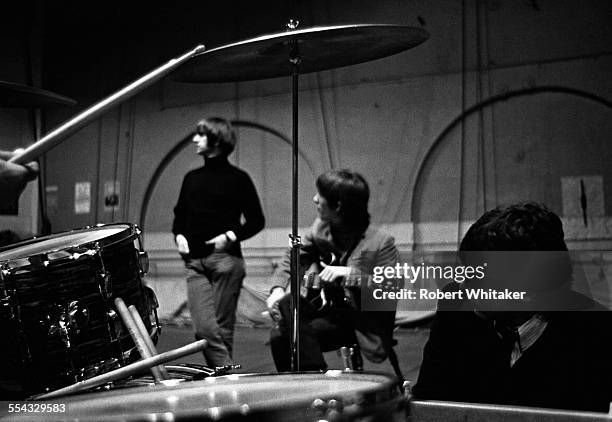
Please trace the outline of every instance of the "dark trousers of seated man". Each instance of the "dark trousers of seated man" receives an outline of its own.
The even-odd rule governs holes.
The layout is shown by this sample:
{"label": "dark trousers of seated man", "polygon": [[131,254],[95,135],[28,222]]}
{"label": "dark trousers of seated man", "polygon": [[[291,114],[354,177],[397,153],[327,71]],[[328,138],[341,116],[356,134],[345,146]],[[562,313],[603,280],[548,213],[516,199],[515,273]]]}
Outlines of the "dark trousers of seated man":
{"label": "dark trousers of seated man", "polygon": [[[348,304],[342,304],[320,310],[307,300],[300,296],[299,353],[301,371],[312,371],[327,370],[327,365],[323,356],[323,352],[335,350],[343,346],[349,346],[357,343],[353,323],[358,312]],[[273,358],[278,372],[286,372],[291,370],[290,330],[291,322],[290,295],[286,295],[279,301],[279,309],[282,319],[272,330],[270,342]]]}

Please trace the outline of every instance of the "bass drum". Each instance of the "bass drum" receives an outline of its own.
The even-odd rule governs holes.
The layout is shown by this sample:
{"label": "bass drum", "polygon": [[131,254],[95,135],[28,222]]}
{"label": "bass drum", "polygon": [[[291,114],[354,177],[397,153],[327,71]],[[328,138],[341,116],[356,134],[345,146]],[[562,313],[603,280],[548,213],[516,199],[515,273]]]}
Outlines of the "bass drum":
{"label": "bass drum", "polygon": [[139,228],[131,224],[111,224],[75,230],[23,241],[0,250],[0,330],[6,340],[0,350],[0,393],[5,398],[19,398],[62,387],[116,368],[129,362],[135,346],[123,325],[112,303],[119,296],[129,305],[135,305],[151,335],[156,338],[157,323],[155,313],[156,302],[152,291],[144,286],[141,278],[147,269],[147,254],[141,249]]}
{"label": "bass drum", "polygon": [[323,373],[268,374],[256,375],[234,375],[204,378],[204,380],[184,383],[174,386],[159,385],[64,397],[49,401],[45,400],[45,406],[64,405],[65,413],[54,415],[59,419],[85,421],[167,421],[191,420],[228,421],[240,420],[265,421],[383,421],[405,421],[405,409],[407,402],[395,378],[385,374],[358,372],[330,371]]}

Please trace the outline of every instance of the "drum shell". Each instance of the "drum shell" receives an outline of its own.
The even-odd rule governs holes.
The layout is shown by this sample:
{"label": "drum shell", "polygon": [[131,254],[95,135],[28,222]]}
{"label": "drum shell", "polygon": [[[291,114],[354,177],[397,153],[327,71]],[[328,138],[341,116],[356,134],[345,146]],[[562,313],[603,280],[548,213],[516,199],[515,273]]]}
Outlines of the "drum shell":
{"label": "drum shell", "polygon": [[[49,253],[40,253],[24,258],[15,258],[1,263],[4,270],[1,282],[4,306],[0,320],[0,330],[15,341],[0,349],[0,389],[6,398],[25,396],[68,385],[126,363],[135,346],[113,309],[113,299],[120,296],[125,302],[136,306],[147,328],[152,329],[151,304],[143,286],[139,250],[135,244],[139,235],[136,227],[128,224],[118,224],[74,231],[38,239],[39,243],[50,238],[60,244],[63,236],[72,236],[76,233],[92,231],[102,237],[94,242],[77,245],[69,245]],[[68,340],[58,330],[60,317],[74,303],[87,314],[86,321],[71,330]],[[23,243],[26,251],[29,243],[35,248],[37,238]],[[114,231],[112,236],[104,236],[105,229]]]}
{"label": "drum shell", "polygon": [[401,393],[396,378],[385,374],[329,371],[325,373],[263,374],[210,377],[200,381],[187,382],[172,386],[157,385],[59,398],[45,403],[63,403],[66,407],[65,415],[55,415],[58,419],[86,421],[103,420],[107,421],[196,420],[232,421],[236,420],[271,421],[308,421],[331,420],[356,421],[405,421],[406,397]]}

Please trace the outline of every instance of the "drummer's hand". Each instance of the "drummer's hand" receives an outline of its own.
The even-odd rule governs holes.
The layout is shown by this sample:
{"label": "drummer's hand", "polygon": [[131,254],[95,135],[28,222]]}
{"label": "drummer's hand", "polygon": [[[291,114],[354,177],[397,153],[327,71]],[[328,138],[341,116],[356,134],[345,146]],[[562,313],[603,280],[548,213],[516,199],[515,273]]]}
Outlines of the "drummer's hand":
{"label": "drummer's hand", "polygon": [[175,239],[179,253],[183,254],[187,254],[190,252],[187,240],[182,234],[178,234]]}
{"label": "drummer's hand", "polygon": [[320,264],[323,268],[319,275],[320,279],[324,282],[330,283],[336,281],[338,278],[347,277],[352,274],[352,268],[347,266],[339,266],[327,265],[321,261]]}
{"label": "drummer's hand", "polygon": [[19,198],[29,181],[36,179],[39,171],[38,163],[32,162],[22,165],[17,164],[6,161],[12,157],[15,153],[4,151],[0,151],[0,201],[4,203],[11,203]]}
{"label": "drummer's hand", "polygon": [[213,238],[205,242],[208,245],[214,245],[214,250],[223,250],[227,249],[229,245],[235,241],[236,237],[234,233],[230,231],[226,232]]}
{"label": "drummer's hand", "polygon": [[279,307],[279,303],[281,299],[285,296],[285,290],[281,287],[275,287],[271,292],[269,296],[266,300],[266,304],[271,317],[275,321],[279,322],[282,318]]}

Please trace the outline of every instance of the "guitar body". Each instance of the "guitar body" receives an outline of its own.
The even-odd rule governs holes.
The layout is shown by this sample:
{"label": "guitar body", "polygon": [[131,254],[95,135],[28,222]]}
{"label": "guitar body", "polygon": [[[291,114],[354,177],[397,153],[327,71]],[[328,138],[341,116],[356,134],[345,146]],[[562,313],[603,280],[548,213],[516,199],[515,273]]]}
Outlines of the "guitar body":
{"label": "guitar body", "polygon": [[[323,310],[335,307],[347,306],[348,300],[341,280],[331,283],[324,282],[320,279],[319,275],[323,268],[319,263],[313,263],[306,271],[303,278],[302,296],[304,297],[318,309]],[[331,254],[328,265],[339,265],[334,254]]]}

